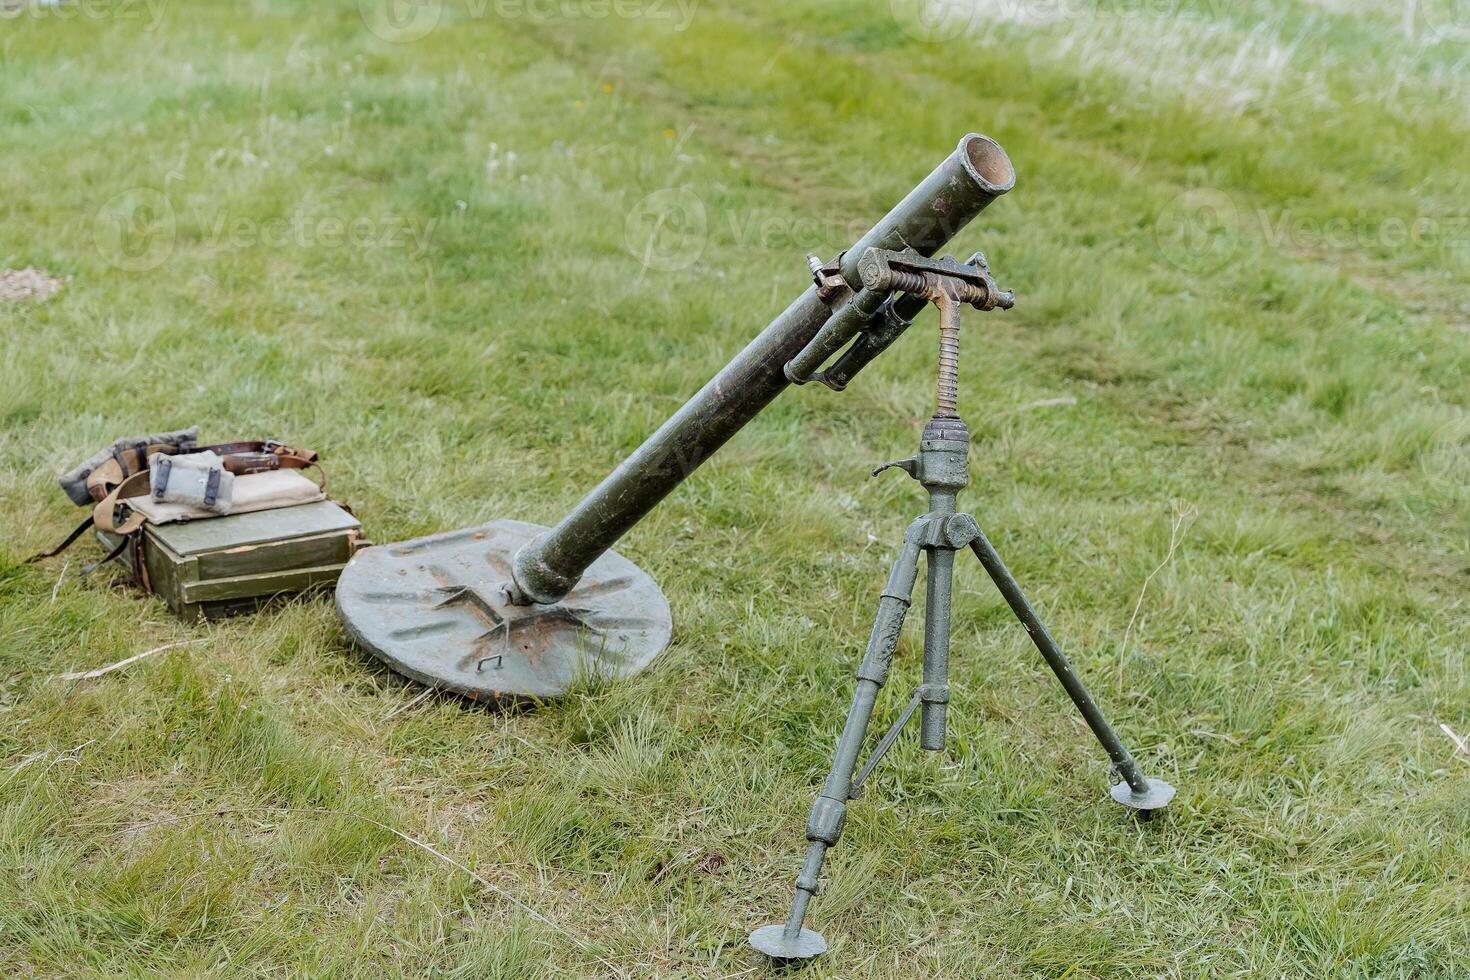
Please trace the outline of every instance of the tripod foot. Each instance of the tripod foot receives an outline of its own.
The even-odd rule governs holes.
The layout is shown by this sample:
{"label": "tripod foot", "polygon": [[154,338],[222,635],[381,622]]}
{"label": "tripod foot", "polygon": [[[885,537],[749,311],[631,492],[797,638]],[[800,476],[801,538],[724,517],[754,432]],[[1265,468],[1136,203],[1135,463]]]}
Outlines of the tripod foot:
{"label": "tripod foot", "polygon": [[785,924],[772,924],[756,930],[750,934],[749,943],[762,953],[775,960],[788,961],[811,959],[825,952],[829,945],[820,933],[803,927],[796,937],[787,937]]}
{"label": "tripod foot", "polygon": [[1176,795],[1176,789],[1162,779],[1148,779],[1148,790],[1142,793],[1135,792],[1125,780],[1112,787],[1110,794],[1113,800],[1137,812],[1141,821],[1150,819],[1155,811],[1163,809]]}

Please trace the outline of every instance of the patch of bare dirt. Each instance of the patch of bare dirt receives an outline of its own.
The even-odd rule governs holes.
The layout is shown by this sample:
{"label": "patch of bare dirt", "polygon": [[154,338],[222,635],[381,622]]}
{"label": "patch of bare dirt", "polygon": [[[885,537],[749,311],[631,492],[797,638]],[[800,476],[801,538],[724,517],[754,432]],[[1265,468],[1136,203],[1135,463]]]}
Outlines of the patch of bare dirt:
{"label": "patch of bare dirt", "polygon": [[19,270],[0,270],[0,302],[44,301],[58,293],[66,281],[66,277],[54,277],[43,271],[32,267]]}

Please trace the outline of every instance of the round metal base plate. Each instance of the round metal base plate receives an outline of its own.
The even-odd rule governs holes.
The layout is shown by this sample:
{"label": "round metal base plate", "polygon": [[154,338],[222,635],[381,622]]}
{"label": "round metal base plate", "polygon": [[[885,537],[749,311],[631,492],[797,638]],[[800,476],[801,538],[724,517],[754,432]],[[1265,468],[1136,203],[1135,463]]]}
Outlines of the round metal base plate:
{"label": "round metal base plate", "polygon": [[1135,810],[1147,813],[1164,808],[1176,795],[1176,789],[1162,779],[1148,778],[1149,790],[1144,794],[1135,793],[1126,781],[1113,786],[1110,791],[1110,795],[1116,802]]}
{"label": "round metal base plate", "polygon": [[649,575],[611,550],[596,560],[573,591],[556,604],[511,605],[501,587],[511,576],[511,559],[517,550],[546,528],[521,521],[501,520],[480,526],[362,550],[346,565],[336,586],[336,607],[353,640],[397,671],[421,683],[479,699],[558,697],[580,678],[614,679],[639,673],[669,642],[673,625],[667,600]]}
{"label": "round metal base plate", "polygon": [[749,941],[751,945],[765,955],[778,960],[800,960],[812,958],[826,952],[828,945],[824,937],[813,930],[802,928],[799,935],[792,940],[785,936],[785,923],[765,926],[750,934]]}

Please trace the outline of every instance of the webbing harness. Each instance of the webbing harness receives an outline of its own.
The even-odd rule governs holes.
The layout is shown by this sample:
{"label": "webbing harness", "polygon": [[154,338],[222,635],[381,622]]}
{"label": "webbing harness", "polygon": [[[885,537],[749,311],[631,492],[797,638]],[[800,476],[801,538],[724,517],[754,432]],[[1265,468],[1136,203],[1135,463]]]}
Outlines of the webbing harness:
{"label": "webbing harness", "polygon": [[[117,519],[120,506],[126,499],[150,494],[150,457],[159,454],[173,455],[209,451],[220,457],[225,470],[236,476],[285,469],[320,468],[317,452],[289,447],[275,440],[241,441],[201,447],[173,442],[139,443],[130,447],[114,447],[109,458],[100,463],[86,475],[86,492],[95,503],[92,513],[54,549],[33,556],[26,561],[35,562],[61,554],[90,528],[120,536],[122,540],[104,558],[81,569],[84,576],[117,557],[138,540],[137,533],[147,521],[146,515],[132,507],[121,523]],[[147,580],[140,555],[135,555],[134,568],[140,579]],[[325,490],[326,479],[323,471],[322,486]]]}

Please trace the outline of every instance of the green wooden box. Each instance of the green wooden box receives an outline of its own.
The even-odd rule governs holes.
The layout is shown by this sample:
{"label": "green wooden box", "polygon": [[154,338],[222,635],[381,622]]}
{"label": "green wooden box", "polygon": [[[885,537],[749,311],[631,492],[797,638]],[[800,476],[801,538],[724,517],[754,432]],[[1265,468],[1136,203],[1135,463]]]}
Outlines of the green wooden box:
{"label": "green wooden box", "polygon": [[[175,613],[188,620],[213,619],[254,610],[274,596],[332,585],[363,540],[359,521],[332,501],[318,501],[310,504],[186,522],[143,526],[140,550],[152,590],[163,598]],[[111,550],[121,539],[98,531],[102,543]],[[131,570],[136,549],[128,548],[121,558]]]}

